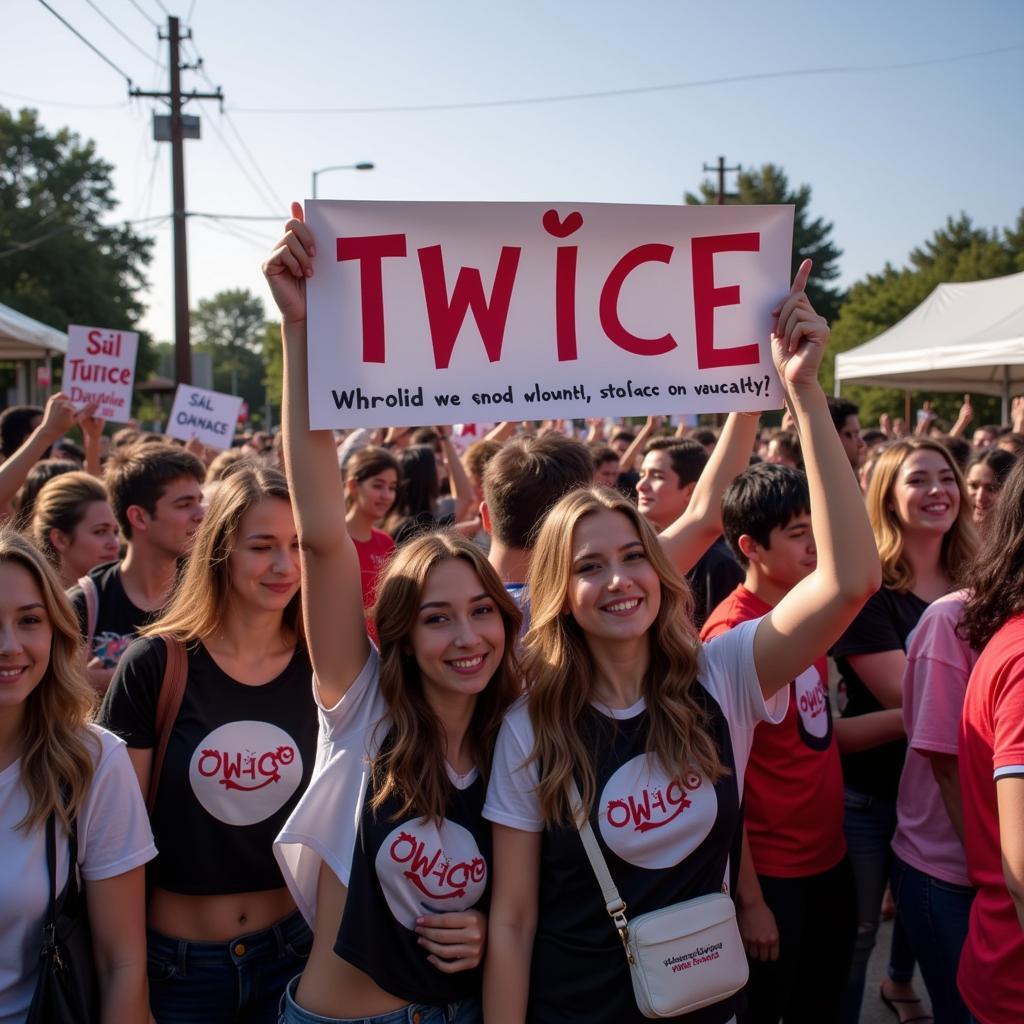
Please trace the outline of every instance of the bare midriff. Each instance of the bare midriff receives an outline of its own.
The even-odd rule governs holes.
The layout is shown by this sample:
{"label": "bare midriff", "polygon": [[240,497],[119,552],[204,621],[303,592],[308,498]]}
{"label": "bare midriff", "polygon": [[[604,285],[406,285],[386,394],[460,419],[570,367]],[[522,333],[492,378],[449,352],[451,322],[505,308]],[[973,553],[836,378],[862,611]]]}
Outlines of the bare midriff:
{"label": "bare midriff", "polygon": [[295,909],[295,903],[286,887],[257,892],[219,895],[187,895],[154,888],[150,894],[147,918],[148,927],[166,936],[198,942],[228,941],[239,936],[262,931],[290,915]]}

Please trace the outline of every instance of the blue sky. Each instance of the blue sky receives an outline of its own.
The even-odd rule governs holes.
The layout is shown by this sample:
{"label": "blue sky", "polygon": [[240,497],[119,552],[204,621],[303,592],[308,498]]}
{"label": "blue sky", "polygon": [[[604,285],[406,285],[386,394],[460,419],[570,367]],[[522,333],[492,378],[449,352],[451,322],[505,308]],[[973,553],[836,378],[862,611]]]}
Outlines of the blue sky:
{"label": "blue sky", "polygon": [[[165,54],[153,23],[167,24],[163,7],[190,24],[209,79],[224,87],[226,118],[209,102],[188,107],[203,118],[203,139],[186,144],[187,206],[194,212],[284,216],[288,199],[308,197],[312,169],[372,159],[374,172],[335,171],[320,178],[319,193],[328,198],[678,203],[720,154],[746,166],[782,164],[793,183],[813,186],[813,213],[833,221],[844,285],[905,257],[950,215],[965,211],[981,226],[1009,226],[1024,203],[1024,4],[1016,0],[762,3],[620,2],[568,0],[464,3],[393,0],[291,4],[230,0],[47,0],[143,89],[166,87]],[[126,83],[35,0],[6,0],[0,105],[36,107],[48,130],[66,126],[95,141],[101,155],[114,164],[119,218],[157,217],[171,210],[169,146],[151,141],[152,101],[126,101]],[[258,264],[279,230],[276,222],[191,220],[189,226],[191,304],[224,288],[247,287],[266,298]],[[749,75],[778,76],[590,99],[448,110],[359,113],[259,113],[284,108],[377,108],[536,98],[698,82]],[[161,340],[173,334],[170,228],[166,222],[138,226],[157,239],[145,325]],[[839,72],[975,54],[986,55],[899,69]],[[208,80],[186,71],[184,86],[208,91]],[[139,49],[117,34],[93,9],[98,7]]]}

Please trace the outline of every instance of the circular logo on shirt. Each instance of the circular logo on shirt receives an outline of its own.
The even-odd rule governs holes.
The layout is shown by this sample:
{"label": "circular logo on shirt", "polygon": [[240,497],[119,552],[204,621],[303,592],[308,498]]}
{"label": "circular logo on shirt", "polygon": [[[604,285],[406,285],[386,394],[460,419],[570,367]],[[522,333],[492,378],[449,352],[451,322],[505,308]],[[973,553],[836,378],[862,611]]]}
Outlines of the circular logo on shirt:
{"label": "circular logo on shirt", "polygon": [[796,706],[798,721],[798,732],[806,745],[815,750],[827,750],[831,740],[831,718],[828,705],[828,695],[816,666],[812,665],[797,677],[794,681],[793,699]]}
{"label": "circular logo on shirt", "polygon": [[417,819],[399,824],[385,839],[376,854],[375,867],[388,906],[397,922],[412,931],[418,916],[465,910],[474,906],[483,895],[487,880],[487,865],[472,834],[462,826],[445,818],[439,826]]}
{"label": "circular logo on shirt", "polygon": [[288,733],[271,723],[259,721],[236,721],[224,725],[210,732],[196,748],[189,766],[190,783],[197,800],[211,816],[228,825],[249,826],[265,820],[280,810],[298,788],[302,780],[303,762],[298,746]]}
{"label": "circular logo on shirt", "polygon": [[643,754],[632,759],[617,770],[608,781],[601,795],[598,818],[601,835],[608,847],[627,862],[646,869],[664,869],[680,863],[694,851],[708,835],[717,817],[718,803],[714,787],[704,776],[693,769],[682,781],[668,778],[656,758]]}

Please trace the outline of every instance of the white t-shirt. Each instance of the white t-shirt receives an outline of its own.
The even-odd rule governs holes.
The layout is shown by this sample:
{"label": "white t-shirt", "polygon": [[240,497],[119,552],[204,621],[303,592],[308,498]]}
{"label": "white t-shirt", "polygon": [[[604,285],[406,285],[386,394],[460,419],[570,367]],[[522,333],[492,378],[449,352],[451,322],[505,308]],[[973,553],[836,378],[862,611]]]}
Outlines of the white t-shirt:
{"label": "white t-shirt", "polygon": [[[0,1024],[19,1024],[25,1019],[34,989],[49,891],[44,823],[28,832],[14,828],[29,809],[29,795],[21,783],[19,759],[0,773],[0,996]],[[77,823],[79,872],[85,883],[119,876],[153,859],[156,855],[143,798],[123,741],[98,725],[89,727],[101,742],[96,770]],[[57,893],[61,892],[69,876],[67,834],[57,822]]]}
{"label": "white t-shirt", "polygon": [[348,886],[355,842],[358,833],[372,760],[387,734],[386,705],[379,688],[379,660],[377,650],[371,645],[370,655],[355,682],[335,706],[327,709],[321,701],[315,676],[312,689],[319,713],[320,729],[314,777],[274,842],[274,851],[283,876],[299,910],[312,928],[315,916],[316,896],[321,862],[325,862],[344,885]]}
{"label": "white t-shirt", "polygon": [[[783,720],[788,706],[788,687],[783,687],[767,703],[763,698],[753,659],[753,640],[760,618],[742,623],[701,646],[697,678],[721,707],[730,731],[740,797],[755,726],[762,720],[777,724]],[[528,696],[524,696],[513,705],[503,722],[496,745],[484,814],[488,820],[522,831],[540,832],[544,826],[536,793],[538,774],[536,762],[528,762],[535,741],[528,710]],[[646,703],[642,699],[628,709],[613,709],[595,704],[598,710],[610,717],[622,720],[632,719],[643,712]],[[654,776],[660,771],[659,767],[644,767]],[[668,792],[669,780],[665,779],[660,788]]]}

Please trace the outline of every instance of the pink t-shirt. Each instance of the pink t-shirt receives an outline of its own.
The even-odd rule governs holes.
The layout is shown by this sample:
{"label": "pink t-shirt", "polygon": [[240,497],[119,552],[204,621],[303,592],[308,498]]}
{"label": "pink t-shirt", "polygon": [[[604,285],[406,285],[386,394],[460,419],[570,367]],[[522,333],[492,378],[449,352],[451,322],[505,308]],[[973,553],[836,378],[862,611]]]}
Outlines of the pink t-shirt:
{"label": "pink t-shirt", "polygon": [[907,864],[930,876],[955,885],[969,886],[963,846],[954,830],[931,767],[929,753],[957,756],[960,724],[968,677],[979,655],[956,635],[967,591],[957,591],[934,602],[927,608],[909,639],[903,686],[903,718],[909,746],[900,782],[897,807],[898,823],[892,843],[893,851]]}

